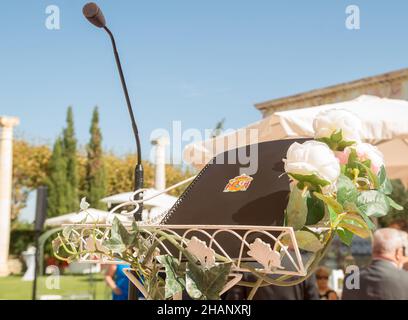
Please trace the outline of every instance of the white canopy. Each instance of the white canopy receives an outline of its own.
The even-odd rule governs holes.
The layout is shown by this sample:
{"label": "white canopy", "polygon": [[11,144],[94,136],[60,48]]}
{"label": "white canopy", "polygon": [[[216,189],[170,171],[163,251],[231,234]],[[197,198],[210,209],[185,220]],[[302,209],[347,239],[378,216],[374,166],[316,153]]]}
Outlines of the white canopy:
{"label": "white canopy", "polygon": [[222,152],[253,143],[291,138],[313,137],[313,120],[319,112],[329,109],[345,109],[351,111],[363,121],[363,140],[377,145],[384,155],[388,175],[392,178],[399,178],[408,183],[408,101],[383,98],[373,96],[363,95],[353,100],[307,108],[296,109],[287,111],[276,112],[272,115],[246,127],[225,135],[209,140],[188,145],[184,150],[184,159],[198,168],[202,167],[216,155]]}
{"label": "white canopy", "polygon": [[[144,207],[159,207],[164,209],[168,209],[172,207],[178,198],[173,196],[163,193],[151,199],[144,201]],[[134,192],[125,192],[127,193],[122,193],[106,197],[100,200],[103,202],[109,204],[107,205],[114,204],[118,204],[123,203],[129,201]],[[151,188],[144,191],[144,198],[149,198],[155,194],[159,192],[158,190]]]}
{"label": "white canopy", "polygon": [[108,222],[112,222],[115,216],[122,222],[127,222],[132,221],[131,218],[118,214],[114,214],[104,211],[92,208],[90,208],[85,211],[78,213],[70,213],[63,215],[51,218],[46,219],[45,224],[47,226],[54,226],[52,227],[60,226],[64,224],[69,224],[82,222],[87,223],[99,223],[103,224]]}

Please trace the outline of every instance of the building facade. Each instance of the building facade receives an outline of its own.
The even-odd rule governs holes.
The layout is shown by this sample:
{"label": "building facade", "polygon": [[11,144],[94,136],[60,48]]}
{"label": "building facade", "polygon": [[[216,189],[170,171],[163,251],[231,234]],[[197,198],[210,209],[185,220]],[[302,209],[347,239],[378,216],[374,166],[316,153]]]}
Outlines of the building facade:
{"label": "building facade", "polygon": [[310,91],[286,97],[271,100],[255,104],[255,107],[262,113],[263,117],[267,117],[277,111],[296,109],[350,100],[364,94],[390,98],[408,100],[408,68],[391,72],[336,85]]}

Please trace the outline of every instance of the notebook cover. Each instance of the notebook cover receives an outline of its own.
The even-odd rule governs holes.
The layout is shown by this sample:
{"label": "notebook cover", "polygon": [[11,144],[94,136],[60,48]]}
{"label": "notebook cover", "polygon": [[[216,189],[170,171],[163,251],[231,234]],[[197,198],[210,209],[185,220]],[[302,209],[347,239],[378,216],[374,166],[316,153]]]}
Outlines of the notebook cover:
{"label": "notebook cover", "polygon": [[[240,176],[244,166],[239,163],[227,163],[228,154],[232,152],[238,153],[245,151],[249,154],[251,147],[246,146],[219,154],[207,164],[189,186],[170,210],[164,221],[165,224],[178,225],[192,224],[211,225],[245,225],[282,226],[284,222],[284,211],[287,205],[289,188],[289,180],[284,171],[284,164],[282,160],[286,155],[289,146],[295,142],[302,143],[308,139],[290,139],[264,142],[257,144],[257,171],[249,176],[253,179],[245,191],[225,192],[224,191],[230,180]],[[219,241],[237,254],[237,247],[229,236],[223,235]],[[205,236],[197,235],[200,239],[205,240]]]}

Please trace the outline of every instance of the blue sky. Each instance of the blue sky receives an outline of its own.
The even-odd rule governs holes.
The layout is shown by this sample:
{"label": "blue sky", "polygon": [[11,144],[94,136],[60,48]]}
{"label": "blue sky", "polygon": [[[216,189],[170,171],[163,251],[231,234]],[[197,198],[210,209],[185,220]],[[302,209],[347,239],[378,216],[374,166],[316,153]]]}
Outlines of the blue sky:
{"label": "blue sky", "polygon": [[[241,127],[260,118],[260,113],[253,107],[254,103],[401,68],[407,67],[408,45],[406,40],[408,1],[337,1],[205,0],[200,1],[172,0],[132,0],[98,1],[116,37],[137,119],[139,123],[144,152],[148,154],[150,133],[156,128],[171,128],[171,120],[182,120],[182,128],[212,128],[217,121],[225,117],[227,128]],[[108,37],[102,30],[93,27],[83,18],[81,10],[86,1],[70,0],[2,1],[0,13],[1,28],[0,91],[0,114],[15,115],[21,118],[18,134],[34,141],[52,142],[63,127],[67,105],[73,105],[76,130],[81,145],[87,143],[91,111],[96,104],[100,107],[104,147],[118,153],[131,152],[134,148],[127,112]],[[361,13],[361,29],[356,32],[345,28],[345,7],[350,4],[359,5]],[[61,16],[61,30],[50,31],[45,26],[45,8],[51,4],[58,5]]]}
{"label": "blue sky", "polygon": [[[260,119],[260,113],[253,107],[253,103],[406,67],[408,62],[408,44],[406,40],[408,1],[317,0],[313,1],[229,0],[153,0],[99,0],[109,25],[116,37],[131,97],[140,129],[145,158],[150,148],[150,133],[157,128],[171,128],[172,120],[182,120],[182,129],[195,128],[202,130],[213,127],[218,120],[226,117],[226,128],[237,128]],[[87,143],[92,107],[99,105],[104,147],[119,154],[135,151],[127,113],[108,37],[103,31],[92,26],[83,18],[81,10],[86,1],[73,0],[21,1],[2,1],[0,7],[0,114],[17,116],[22,119],[17,134],[33,141],[52,143],[64,124],[67,105],[73,105],[77,137],[81,145]],[[345,8],[351,4],[359,5],[361,13],[361,29],[356,32],[345,28]],[[61,29],[50,31],[45,26],[47,5],[58,5],[61,16]]]}

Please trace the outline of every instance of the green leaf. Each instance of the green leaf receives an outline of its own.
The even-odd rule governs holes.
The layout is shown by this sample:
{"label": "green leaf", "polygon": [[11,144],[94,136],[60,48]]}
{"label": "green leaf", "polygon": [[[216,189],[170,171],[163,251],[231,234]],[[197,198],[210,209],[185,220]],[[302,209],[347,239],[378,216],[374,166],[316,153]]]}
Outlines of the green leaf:
{"label": "green leaf", "polygon": [[300,190],[301,189],[303,189],[303,186],[309,186],[313,188],[319,187],[317,186],[323,187],[330,184],[330,182],[326,180],[322,179],[315,174],[307,175],[296,174],[292,173],[288,173],[288,175],[301,184]]}
{"label": "green leaf", "polygon": [[338,216],[338,215],[332,207],[328,205],[327,207],[328,209],[330,221],[332,225],[333,225],[336,220]]}
{"label": "green leaf", "polygon": [[190,274],[186,273],[186,290],[189,296],[193,299],[199,299],[204,296],[203,295],[199,289],[198,290],[197,286],[193,280],[189,275]]}
{"label": "green leaf", "polygon": [[361,238],[365,239],[370,237],[371,233],[368,228],[364,228],[362,227],[351,223],[341,222],[339,225],[339,227],[341,227],[347,230],[360,237]]}
{"label": "green leaf", "polygon": [[334,211],[338,214],[342,213],[344,210],[342,205],[333,198],[329,196],[316,192],[314,192],[313,195],[317,197],[317,198],[321,200],[326,204],[332,207]]}
{"label": "green leaf", "polygon": [[[190,294],[191,291],[193,291],[193,295],[197,297],[197,290],[201,292],[202,298],[210,300],[220,300],[220,293],[227,281],[231,269],[232,263],[225,263],[214,266],[209,269],[206,269],[198,265],[188,262],[188,268],[186,273],[189,278],[185,279],[188,283],[187,288],[187,292]],[[194,285],[189,281],[191,280],[194,284]]]}
{"label": "green leaf", "polygon": [[358,161],[358,156],[356,150],[354,148],[350,148],[350,152],[348,160],[347,167],[352,168],[357,168],[356,161]]}
{"label": "green leaf", "polygon": [[307,214],[306,225],[312,225],[316,224],[323,219],[325,212],[325,206],[323,201],[317,198],[310,194],[307,198]]}
{"label": "green leaf", "polygon": [[150,285],[148,293],[152,300],[165,300],[165,288],[161,285],[155,283],[151,287]]}
{"label": "green leaf", "polygon": [[353,141],[346,141],[342,140],[344,141],[339,142],[337,148],[338,151],[342,151],[347,147],[354,145],[357,142]]}
{"label": "green leaf", "polygon": [[387,177],[386,179],[379,187],[379,191],[382,191],[384,194],[389,195],[391,194],[393,189],[392,186],[391,182]]}
{"label": "green leaf", "polygon": [[104,240],[103,245],[107,247],[110,250],[115,253],[121,253],[125,251],[129,247],[134,244],[136,237],[136,232],[129,233],[117,217],[115,217],[112,223],[110,238]]}
{"label": "green leaf", "polygon": [[343,207],[346,202],[350,202],[352,203],[356,201],[358,195],[358,191],[352,180],[347,177],[344,175],[340,175],[337,181],[337,200]]}
{"label": "green leaf", "polygon": [[341,228],[337,228],[336,232],[342,242],[343,243],[348,246],[350,246],[352,242],[353,234],[353,233],[345,229]]}
{"label": "green leaf", "polygon": [[375,189],[378,189],[379,187],[379,180],[377,176],[373,172],[370,168],[370,167],[365,164],[361,162],[356,161],[357,164],[363,168],[367,175],[370,181],[373,185]]}
{"label": "green leaf", "polygon": [[338,223],[338,227],[341,227],[353,233],[362,238],[368,238],[371,234],[370,230],[367,225],[363,218],[358,214],[356,213],[349,213],[345,214],[340,217],[340,222]]}
{"label": "green leaf", "polygon": [[291,192],[290,191],[289,199],[286,211],[286,219],[287,225],[292,227],[296,230],[300,229],[305,225],[306,219],[308,213],[307,198],[306,196],[302,196],[302,191],[295,186]]}
{"label": "green leaf", "polygon": [[370,159],[365,160],[360,162],[368,168],[372,168],[371,167],[372,164]]}
{"label": "green leaf", "polygon": [[380,171],[378,173],[378,180],[380,185],[384,183],[387,179],[386,171],[384,166],[381,166]]}
{"label": "green leaf", "polygon": [[165,268],[166,277],[165,280],[165,298],[169,298],[175,294],[184,290],[185,286],[184,274],[177,259],[169,255],[163,255],[155,257]]}
{"label": "green leaf", "polygon": [[127,248],[126,247],[121,240],[113,238],[105,240],[104,240],[102,244],[109,250],[113,252],[114,253],[121,253],[125,251],[126,251]]}
{"label": "green leaf", "polygon": [[387,196],[388,204],[389,202],[390,207],[394,208],[396,210],[400,211],[404,209],[404,207],[395,202],[392,198]]}
{"label": "green leaf", "polygon": [[353,141],[347,141],[343,140],[342,130],[338,130],[338,131],[333,132],[330,137],[326,137],[318,138],[317,141],[319,141],[323,142],[329,146],[329,148],[335,151],[342,151],[347,147],[355,144],[357,142]]}
{"label": "green leaf", "polygon": [[342,132],[342,130],[338,130],[338,131],[332,133],[331,137],[330,138],[332,141],[337,143],[341,141],[342,141],[343,137]]}
{"label": "green leaf", "polygon": [[354,203],[346,203],[344,208],[345,208],[346,211],[352,213],[356,213],[360,215],[363,219],[371,231],[376,229],[376,227],[375,225],[367,215],[359,210],[356,204]]}
{"label": "green leaf", "polygon": [[360,211],[360,215],[363,219],[370,230],[375,230],[376,228],[376,226],[369,217],[365,214],[361,212]]}
{"label": "green leaf", "polygon": [[335,143],[328,137],[323,137],[316,139],[317,141],[322,142],[328,145],[329,148],[333,150],[335,149]]}
{"label": "green leaf", "polygon": [[[308,231],[301,230],[295,232],[295,237],[299,248],[305,250],[305,251],[316,252],[322,249],[323,247],[322,243],[320,241],[313,233]],[[282,244],[283,244],[287,246],[291,244],[291,239],[289,235],[284,235],[281,240]]]}
{"label": "green leaf", "polygon": [[366,224],[364,220],[358,213],[348,212],[340,216],[340,222],[346,221],[350,222],[350,221],[358,225],[365,226],[366,226]]}
{"label": "green leaf", "polygon": [[154,300],[164,300],[165,298],[165,283],[162,278],[159,272],[158,265],[159,264],[153,264],[151,275],[151,276],[148,281],[144,281],[144,284],[147,290],[149,297]]}
{"label": "green leaf", "polygon": [[139,227],[135,221],[133,221],[131,225],[131,233],[135,233],[135,234],[139,232]]}
{"label": "green leaf", "polygon": [[367,191],[362,191],[357,199],[357,206],[360,211],[369,217],[381,217],[387,215],[390,209],[390,204],[386,195],[376,190],[371,190]]}

